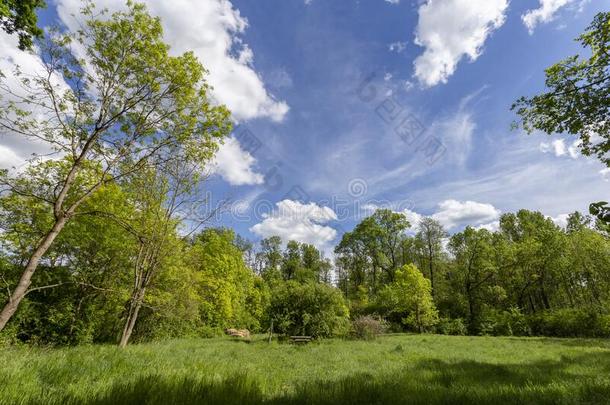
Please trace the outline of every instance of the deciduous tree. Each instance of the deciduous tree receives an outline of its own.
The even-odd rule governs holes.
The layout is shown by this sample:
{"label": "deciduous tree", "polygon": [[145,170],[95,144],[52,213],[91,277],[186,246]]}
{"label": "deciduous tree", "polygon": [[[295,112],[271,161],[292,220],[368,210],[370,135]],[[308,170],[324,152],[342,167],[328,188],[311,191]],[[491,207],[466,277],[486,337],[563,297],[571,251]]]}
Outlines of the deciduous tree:
{"label": "deciduous tree", "polygon": [[[11,88],[4,80],[0,86],[6,97],[5,107],[0,112],[0,128],[15,135],[45,142],[64,157],[67,164],[66,174],[54,183],[41,185],[46,190],[43,195],[20,189],[20,179],[3,174],[1,183],[13,192],[26,194],[49,207],[53,214],[53,219],[33,245],[19,281],[0,314],[0,331],[14,314],[30,285],[32,277],[44,255],[64,228],[78,213],[83,203],[102,187],[153,165],[162,166],[174,158],[207,161],[216,150],[218,141],[230,131],[227,109],[213,105],[208,96],[208,86],[205,80],[206,71],[192,53],[170,56],[169,47],[164,43],[160,20],[150,16],[142,5],[128,3],[128,10],[97,20],[90,5],[82,11],[86,19],[77,33],[51,34],[41,45],[42,71],[33,77],[25,76],[17,70],[15,74],[21,80],[19,88]],[[75,185],[80,174],[90,162],[99,165],[98,175],[82,188]]]}

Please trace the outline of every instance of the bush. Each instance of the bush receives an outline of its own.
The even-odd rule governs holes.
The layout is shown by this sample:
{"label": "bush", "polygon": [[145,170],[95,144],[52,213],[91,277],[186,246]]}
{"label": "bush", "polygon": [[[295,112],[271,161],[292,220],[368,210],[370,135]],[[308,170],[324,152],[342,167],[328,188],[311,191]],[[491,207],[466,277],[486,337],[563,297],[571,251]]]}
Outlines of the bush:
{"label": "bush", "polygon": [[386,331],[388,326],[386,322],[382,319],[366,315],[368,316],[360,316],[352,322],[352,333],[355,338],[365,340],[372,340]]}
{"label": "bush", "polygon": [[530,336],[532,331],[527,318],[518,308],[512,308],[506,311],[494,311],[487,314],[480,323],[480,334],[484,335],[505,336]]}
{"label": "bush", "polygon": [[345,335],[349,330],[349,310],[340,291],[328,285],[310,282],[302,284],[294,281],[290,281],[278,284],[273,292],[268,314],[269,321],[273,322],[274,331],[287,335],[303,335],[315,337],[325,337]]}
{"label": "bush", "polygon": [[448,335],[467,335],[467,328],[462,318],[457,318],[453,319],[447,318],[441,318],[438,323],[436,327],[436,331],[441,334]]}
{"label": "bush", "polygon": [[593,309],[571,308],[566,308],[553,311],[544,312],[530,316],[529,320],[533,333],[537,335],[564,337],[608,337],[610,334],[610,316],[601,314]]}

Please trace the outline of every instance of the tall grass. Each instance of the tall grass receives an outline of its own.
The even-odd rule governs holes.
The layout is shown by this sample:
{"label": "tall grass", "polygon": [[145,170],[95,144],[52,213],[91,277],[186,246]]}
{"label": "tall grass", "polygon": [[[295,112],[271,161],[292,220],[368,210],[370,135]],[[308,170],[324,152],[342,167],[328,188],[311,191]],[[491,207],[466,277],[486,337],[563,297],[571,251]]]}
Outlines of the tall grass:
{"label": "tall grass", "polygon": [[95,346],[55,349],[29,348],[0,348],[0,404],[343,404],[450,403],[520,403],[541,404],[610,403],[610,342],[599,340],[433,336],[429,335],[399,335],[383,337],[374,341],[353,341],[331,340],[301,346],[273,343],[269,344],[260,336],[249,344],[228,339],[178,340],[132,346],[124,350],[111,346]]}

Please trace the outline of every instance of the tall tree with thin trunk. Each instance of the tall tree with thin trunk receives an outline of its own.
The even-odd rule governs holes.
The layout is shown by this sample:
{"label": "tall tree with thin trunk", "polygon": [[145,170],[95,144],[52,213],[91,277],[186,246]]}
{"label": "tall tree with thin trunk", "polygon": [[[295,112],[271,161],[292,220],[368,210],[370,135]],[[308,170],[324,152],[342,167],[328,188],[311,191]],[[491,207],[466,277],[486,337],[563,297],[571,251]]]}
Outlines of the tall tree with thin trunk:
{"label": "tall tree with thin trunk", "polygon": [[[30,287],[32,277],[50,246],[68,222],[78,215],[80,206],[105,184],[120,181],[127,176],[150,168],[150,164],[162,167],[173,159],[186,159],[202,162],[212,158],[219,141],[230,132],[229,112],[223,107],[214,106],[208,96],[209,88],[205,80],[206,71],[191,52],[171,57],[164,41],[160,19],[149,16],[144,6],[128,2],[126,10],[106,16],[96,11],[89,2],[82,11],[83,19],[79,32],[66,34],[52,33],[40,43],[41,67],[38,74],[26,75],[16,67],[14,74],[20,81],[16,87],[3,78],[0,82],[0,94],[4,99],[0,114],[0,128],[3,132],[47,143],[68,162],[66,173],[57,182],[41,185],[45,193],[32,193],[28,196],[47,204],[53,215],[53,222],[33,245],[22,274],[0,314],[0,331],[7,324]],[[75,186],[80,173],[92,162],[98,165],[97,175],[87,185]],[[7,190],[28,195],[29,190],[19,190],[19,180],[3,172],[0,181]],[[171,152],[177,149],[184,151],[177,156]]]}
{"label": "tall tree with thin trunk", "polygon": [[[127,306],[124,325],[118,345],[124,347],[128,344],[139,316],[139,312],[145,302],[146,292],[172,255],[181,246],[179,241],[194,232],[214,215],[215,211],[208,209],[205,199],[200,199],[197,192],[202,179],[202,168],[196,164],[189,164],[186,160],[176,159],[159,168],[152,164],[148,170],[130,178],[125,187],[132,196],[133,202],[139,209],[132,218],[121,221],[126,224],[137,239],[137,250],[134,255],[133,270],[133,286]],[[189,232],[181,237],[178,233],[180,225],[189,222]],[[176,156],[181,152],[177,150],[172,152]]]}
{"label": "tall tree with thin trunk", "polygon": [[442,240],[447,237],[447,233],[439,222],[429,217],[423,217],[419,223],[419,230],[416,236],[416,238],[423,250],[423,255],[428,268],[431,285],[432,296],[434,296],[435,286],[435,271],[442,255]]}

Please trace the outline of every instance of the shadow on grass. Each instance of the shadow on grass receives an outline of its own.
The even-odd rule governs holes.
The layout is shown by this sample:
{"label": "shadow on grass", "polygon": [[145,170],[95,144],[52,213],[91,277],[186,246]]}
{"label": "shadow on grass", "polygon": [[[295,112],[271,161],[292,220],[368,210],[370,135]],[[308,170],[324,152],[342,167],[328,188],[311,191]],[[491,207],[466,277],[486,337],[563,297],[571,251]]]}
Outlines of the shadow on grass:
{"label": "shadow on grass", "polygon": [[89,398],[64,396],[60,398],[47,398],[42,402],[30,402],[30,404],[88,404],[92,405],[137,404],[163,405],[174,404],[336,404],[553,404],[561,403],[574,404],[580,403],[599,404],[610,403],[610,380],[606,374],[594,376],[571,373],[565,369],[575,364],[583,368],[592,362],[598,367],[610,364],[608,357],[601,361],[595,353],[563,359],[559,361],[548,361],[517,365],[480,363],[471,361],[453,362],[433,360],[416,363],[393,375],[360,374],[333,381],[313,381],[272,397],[264,395],[258,379],[245,375],[239,375],[229,379],[201,380],[187,377],[152,375],[118,383],[97,397]]}

